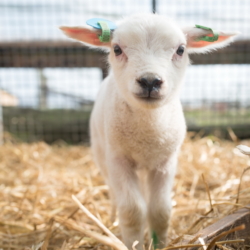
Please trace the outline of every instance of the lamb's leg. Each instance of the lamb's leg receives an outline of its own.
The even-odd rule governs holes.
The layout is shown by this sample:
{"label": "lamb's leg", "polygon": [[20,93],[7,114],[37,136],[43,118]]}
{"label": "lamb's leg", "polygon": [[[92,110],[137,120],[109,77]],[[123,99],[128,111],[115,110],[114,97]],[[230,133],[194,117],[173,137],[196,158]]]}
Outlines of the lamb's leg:
{"label": "lamb's leg", "polygon": [[121,230],[122,236],[123,241],[128,248],[132,250],[132,244],[136,241],[140,241],[136,248],[138,249],[143,249],[143,244],[144,226],[146,215],[146,205],[144,200],[140,192],[138,184],[138,179],[132,164],[126,158],[118,157],[110,162],[109,169],[109,182],[111,186],[114,195],[119,217],[119,225]]}
{"label": "lamb's leg", "polygon": [[167,233],[171,211],[172,206],[171,205],[171,192],[175,173],[176,165],[177,160],[172,158],[166,165],[168,170],[164,172],[160,171],[156,169],[149,172],[148,174],[149,196],[148,213],[148,217],[151,233],[154,233],[156,235],[158,243],[157,248],[161,248],[166,247]]}
{"label": "lamb's leg", "polygon": [[111,202],[111,208],[110,219],[112,223],[114,223],[116,219],[116,208],[114,195],[112,191],[112,189],[109,190],[109,195]]}

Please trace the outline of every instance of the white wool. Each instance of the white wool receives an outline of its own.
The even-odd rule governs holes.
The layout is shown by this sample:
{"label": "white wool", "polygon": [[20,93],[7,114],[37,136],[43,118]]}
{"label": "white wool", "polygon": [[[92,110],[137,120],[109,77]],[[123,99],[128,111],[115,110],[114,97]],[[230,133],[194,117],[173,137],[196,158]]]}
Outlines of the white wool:
{"label": "white wool", "polygon": [[[147,218],[150,230],[155,232],[159,241],[159,248],[164,247],[166,243],[169,220],[171,209],[171,191],[176,170],[178,153],[185,136],[186,127],[182,109],[179,98],[179,94],[186,68],[189,63],[188,50],[194,52],[202,52],[226,45],[227,40],[231,40],[229,34],[223,41],[201,47],[194,42],[196,38],[207,33],[195,28],[182,29],[172,21],[162,16],[150,14],[141,14],[126,18],[118,23],[118,27],[113,33],[111,42],[103,45],[97,40],[89,39],[89,33],[101,33],[87,27],[82,27],[82,35],[78,31],[77,36],[67,27],[62,28],[66,35],[97,47],[104,46],[110,50],[109,58],[110,70],[109,74],[103,82],[92,113],[90,125],[91,131],[91,141],[94,159],[96,164],[100,169],[110,189],[111,198],[118,210],[119,222],[124,243],[131,248],[134,241],[138,240],[137,249],[142,249],[145,223]],[[162,83],[159,88],[151,92],[151,98],[141,98],[146,90],[139,83],[142,78],[149,79],[149,76],[161,79]],[[142,194],[140,173],[144,171],[144,182],[146,195]],[[122,54],[117,56],[113,51],[116,44],[121,48]],[[183,56],[178,55],[177,51],[180,45],[186,47]],[[152,98],[154,94],[157,98]]]}

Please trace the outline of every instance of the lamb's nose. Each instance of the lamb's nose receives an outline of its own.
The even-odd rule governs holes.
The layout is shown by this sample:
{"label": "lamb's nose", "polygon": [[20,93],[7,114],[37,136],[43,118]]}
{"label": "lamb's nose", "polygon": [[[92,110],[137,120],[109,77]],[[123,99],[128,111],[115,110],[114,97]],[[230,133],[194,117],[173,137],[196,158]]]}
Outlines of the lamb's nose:
{"label": "lamb's nose", "polygon": [[137,81],[142,88],[147,89],[150,93],[155,87],[155,89],[159,89],[161,85],[163,82],[161,78],[153,74],[148,74],[141,77],[142,78],[137,79]]}

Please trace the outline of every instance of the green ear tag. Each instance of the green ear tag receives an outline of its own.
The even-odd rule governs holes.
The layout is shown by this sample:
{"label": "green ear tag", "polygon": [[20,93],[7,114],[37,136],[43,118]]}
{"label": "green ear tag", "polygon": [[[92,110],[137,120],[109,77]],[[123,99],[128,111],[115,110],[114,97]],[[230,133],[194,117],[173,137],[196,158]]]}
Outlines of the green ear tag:
{"label": "green ear tag", "polygon": [[213,33],[213,37],[207,36],[203,36],[198,38],[197,41],[201,40],[209,42],[213,42],[218,40],[219,36],[218,32],[214,31],[210,28],[199,25],[195,25],[196,28],[200,28],[202,29],[211,31]]}
{"label": "green ear tag", "polygon": [[102,35],[99,36],[99,40],[102,42],[109,42],[110,40],[110,29],[108,25],[105,21],[99,21],[98,23],[100,26],[102,31]]}
{"label": "green ear tag", "polygon": [[158,238],[154,230],[152,233],[152,237],[154,249],[157,249],[158,245]]}

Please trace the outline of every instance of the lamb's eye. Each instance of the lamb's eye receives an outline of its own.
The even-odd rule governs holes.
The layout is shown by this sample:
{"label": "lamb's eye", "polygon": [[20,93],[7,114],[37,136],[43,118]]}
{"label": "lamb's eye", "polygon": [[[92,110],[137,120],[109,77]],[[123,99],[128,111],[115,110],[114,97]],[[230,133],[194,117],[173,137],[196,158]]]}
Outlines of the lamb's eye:
{"label": "lamb's eye", "polygon": [[185,46],[184,45],[180,45],[177,50],[176,53],[180,56],[182,56],[185,50]]}
{"label": "lamb's eye", "polygon": [[117,45],[115,45],[114,48],[114,52],[116,56],[118,56],[122,54],[122,52],[121,48]]}

